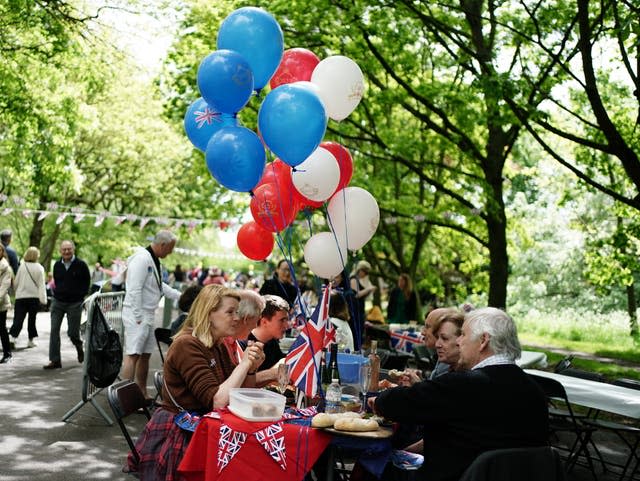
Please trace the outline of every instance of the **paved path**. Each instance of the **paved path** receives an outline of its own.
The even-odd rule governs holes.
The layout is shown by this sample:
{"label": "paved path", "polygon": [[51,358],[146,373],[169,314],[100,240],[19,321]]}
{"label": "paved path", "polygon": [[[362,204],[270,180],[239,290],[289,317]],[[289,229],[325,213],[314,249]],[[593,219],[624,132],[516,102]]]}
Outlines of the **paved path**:
{"label": "paved path", "polygon": [[[62,418],[81,398],[82,365],[77,362],[75,349],[66,335],[66,320],[63,324],[62,339],[62,369],[43,371],[42,366],[48,363],[48,343],[50,328],[49,313],[39,313],[37,321],[38,332],[37,347],[26,349],[26,326],[21,334],[11,363],[0,365],[0,377],[3,394],[0,401],[0,481],[29,481],[42,480],[52,481],[127,480],[135,479],[120,472],[128,449],[117,423],[109,427],[92,405],[88,404],[83,407],[66,422],[62,422]],[[112,414],[107,402],[106,391],[97,396],[97,401],[112,418]],[[132,415],[134,432],[138,432],[143,428],[146,418]],[[152,372],[159,367],[159,356],[156,352],[152,356]],[[152,387],[152,374],[148,381]],[[155,392],[150,386],[149,393]]]}

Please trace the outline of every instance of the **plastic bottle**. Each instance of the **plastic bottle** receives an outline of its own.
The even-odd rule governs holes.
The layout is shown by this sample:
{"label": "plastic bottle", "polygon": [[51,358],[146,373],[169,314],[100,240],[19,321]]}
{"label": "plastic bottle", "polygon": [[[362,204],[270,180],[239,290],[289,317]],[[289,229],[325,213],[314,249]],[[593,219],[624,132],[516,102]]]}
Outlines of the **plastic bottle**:
{"label": "plastic bottle", "polygon": [[342,406],[341,402],[342,392],[342,388],[337,378],[333,378],[331,383],[328,388],[326,394],[326,402],[325,413],[338,413],[342,412]]}
{"label": "plastic bottle", "polygon": [[368,355],[370,366],[370,375],[369,392],[377,392],[379,388],[378,388],[380,368],[380,359],[377,353],[377,340],[371,340],[371,347],[369,357]]}

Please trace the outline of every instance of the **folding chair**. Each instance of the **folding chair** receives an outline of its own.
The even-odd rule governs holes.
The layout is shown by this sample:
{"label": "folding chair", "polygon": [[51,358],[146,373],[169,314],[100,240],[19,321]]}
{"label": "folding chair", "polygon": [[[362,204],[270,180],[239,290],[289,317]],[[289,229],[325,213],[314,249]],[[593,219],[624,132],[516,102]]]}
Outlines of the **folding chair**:
{"label": "folding chair", "polygon": [[571,366],[574,356],[572,355],[568,355],[558,362],[556,366],[554,368],[554,372],[556,373],[560,373]]}
{"label": "folding chair", "polygon": [[[638,469],[640,462],[640,458],[636,452],[640,442],[640,428],[634,426],[611,421],[603,420],[596,418],[599,413],[597,410],[595,414],[592,418],[586,419],[582,421],[585,425],[601,430],[608,431],[615,433],[626,446],[629,450],[629,455],[625,463],[622,467],[622,471],[619,479],[622,481],[634,458],[636,459],[635,466],[628,479],[632,479]],[[631,389],[640,390],[640,383],[634,379],[616,379],[612,384]],[[597,455],[602,459],[598,447],[594,445]],[[606,466],[603,462],[603,467],[606,472]],[[632,437],[630,441],[627,437]]]}
{"label": "folding chair", "polygon": [[162,398],[163,376],[163,371],[156,371],[154,374],[154,386],[156,390],[156,395],[154,401],[158,399],[162,402]]}
{"label": "folding chair", "polygon": [[[558,437],[558,433],[567,432],[575,435],[575,439],[570,448],[558,445],[554,446],[560,449],[568,451],[568,456],[566,462],[566,470],[571,472],[581,454],[585,457],[593,476],[597,481],[597,477],[590,454],[588,450],[588,445],[591,441],[591,437],[596,428],[581,424],[578,417],[574,413],[564,388],[561,383],[554,379],[530,374],[528,375],[540,386],[548,400],[550,406],[549,419],[549,435]],[[554,402],[559,402],[564,404],[566,410],[558,411],[554,410]]]}
{"label": "folding chair", "polygon": [[147,419],[151,419],[151,415],[147,407],[147,402],[139,387],[134,381],[128,380],[124,380],[109,386],[107,393],[107,399],[117,421],[134,457],[138,462],[140,458],[128,429],[122,420],[131,414],[141,411],[146,415]]}
{"label": "folding chair", "polygon": [[480,480],[503,481],[564,481],[566,478],[559,455],[553,448],[546,446],[544,447],[535,447],[504,449],[488,451],[479,455],[467,469],[459,481],[476,481]]}
{"label": "folding chair", "polygon": [[161,344],[165,344],[167,349],[171,345],[172,341],[171,334],[171,330],[167,328],[157,328],[154,330],[154,334],[161,358],[161,362],[164,363],[164,356],[163,349]]}

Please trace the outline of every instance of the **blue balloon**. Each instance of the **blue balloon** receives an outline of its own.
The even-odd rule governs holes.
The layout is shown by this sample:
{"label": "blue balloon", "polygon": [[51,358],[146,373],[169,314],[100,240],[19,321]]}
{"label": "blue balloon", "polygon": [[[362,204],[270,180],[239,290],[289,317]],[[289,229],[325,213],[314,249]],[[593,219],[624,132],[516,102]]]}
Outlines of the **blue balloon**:
{"label": "blue balloon", "polygon": [[324,136],[327,124],[327,116],[322,102],[316,94],[306,87],[294,84],[286,84],[278,87],[267,95],[260,108],[258,115],[258,122],[259,130],[265,143],[273,153],[290,166],[294,167],[300,164],[318,147]]}
{"label": "blue balloon", "polygon": [[235,114],[245,106],[252,94],[254,86],[253,75],[249,64],[243,56],[236,52],[228,50],[216,50],[203,59],[199,66],[197,74],[197,82],[201,95],[210,106],[220,112]]}
{"label": "blue balloon", "polygon": [[218,112],[211,108],[201,96],[191,104],[185,113],[184,122],[184,128],[188,138],[196,148],[204,152],[211,137],[224,126],[235,126],[239,125],[237,119],[232,115]]}
{"label": "blue balloon", "polygon": [[284,43],[282,30],[273,16],[264,10],[256,7],[243,7],[232,12],[222,23],[219,30],[217,40],[217,48],[232,50],[241,54],[248,62],[253,72],[254,78],[254,88],[259,91],[266,85],[277,69],[283,56]]}
{"label": "blue balloon", "polygon": [[253,131],[243,127],[222,127],[210,140],[207,146],[205,157],[208,169],[213,177],[222,185],[232,190],[240,192],[249,192],[256,186],[262,176],[265,165],[266,157],[264,148],[259,138]]}

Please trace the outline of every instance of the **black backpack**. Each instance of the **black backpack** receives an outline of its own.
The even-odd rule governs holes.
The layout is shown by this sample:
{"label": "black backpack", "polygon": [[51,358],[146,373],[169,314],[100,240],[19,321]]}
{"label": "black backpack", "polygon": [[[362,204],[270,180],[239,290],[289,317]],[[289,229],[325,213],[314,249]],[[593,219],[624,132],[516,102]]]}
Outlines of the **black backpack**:
{"label": "black backpack", "polygon": [[89,342],[88,371],[89,378],[94,386],[102,388],[107,387],[113,383],[117,378],[121,368],[123,357],[123,352],[122,347],[118,333],[109,327],[99,306],[94,303],[91,331]]}

